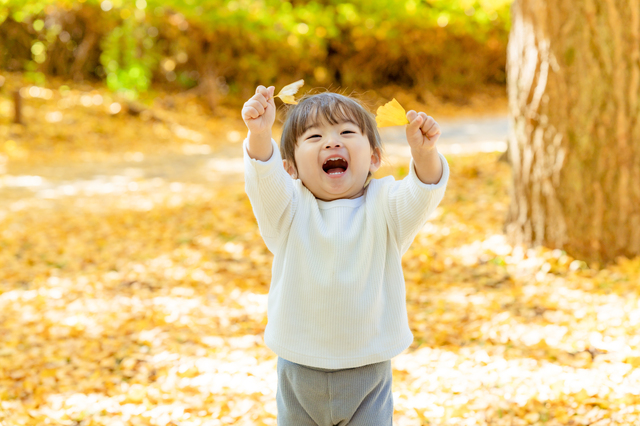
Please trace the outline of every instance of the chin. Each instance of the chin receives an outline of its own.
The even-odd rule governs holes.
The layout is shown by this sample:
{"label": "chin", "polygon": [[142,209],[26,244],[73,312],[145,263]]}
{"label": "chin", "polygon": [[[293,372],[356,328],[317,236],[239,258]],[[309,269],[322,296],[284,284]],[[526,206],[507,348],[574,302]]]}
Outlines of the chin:
{"label": "chin", "polygon": [[344,176],[343,178],[335,179],[329,179],[329,183],[323,179],[320,185],[317,185],[313,188],[306,184],[304,179],[302,181],[303,185],[318,199],[325,201],[332,201],[338,199],[342,199],[351,198],[360,193],[364,187],[364,182],[366,181],[366,177],[362,180],[362,184],[358,190],[355,189],[352,182],[346,182],[344,178],[349,178],[352,176]]}

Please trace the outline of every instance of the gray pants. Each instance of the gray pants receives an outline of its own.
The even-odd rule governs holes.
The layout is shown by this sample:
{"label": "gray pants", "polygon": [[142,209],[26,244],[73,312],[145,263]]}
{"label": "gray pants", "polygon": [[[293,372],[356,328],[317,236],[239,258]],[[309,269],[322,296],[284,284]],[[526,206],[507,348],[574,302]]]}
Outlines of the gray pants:
{"label": "gray pants", "polygon": [[300,365],[278,357],[277,368],[278,381],[276,398],[278,411],[277,422],[278,426],[392,426],[393,406],[391,360],[355,368],[336,370],[323,369]]}

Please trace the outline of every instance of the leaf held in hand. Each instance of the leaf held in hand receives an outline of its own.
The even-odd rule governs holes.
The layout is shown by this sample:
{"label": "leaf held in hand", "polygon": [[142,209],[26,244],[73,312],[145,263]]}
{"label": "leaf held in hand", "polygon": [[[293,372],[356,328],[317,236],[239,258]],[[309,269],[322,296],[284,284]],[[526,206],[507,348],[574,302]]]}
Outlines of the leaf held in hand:
{"label": "leaf held in hand", "polygon": [[295,93],[304,85],[304,80],[301,79],[282,88],[278,94],[274,96],[274,98],[279,97],[284,103],[291,104],[298,104],[294,97]]}
{"label": "leaf held in hand", "polygon": [[393,100],[378,108],[376,114],[377,127],[382,127],[403,125],[410,123],[406,116],[406,112],[404,109],[394,97]]}

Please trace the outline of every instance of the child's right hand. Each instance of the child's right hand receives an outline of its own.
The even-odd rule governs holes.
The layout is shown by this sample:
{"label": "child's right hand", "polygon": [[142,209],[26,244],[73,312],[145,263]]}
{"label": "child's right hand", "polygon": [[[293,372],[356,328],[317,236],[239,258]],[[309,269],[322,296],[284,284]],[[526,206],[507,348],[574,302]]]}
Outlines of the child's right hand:
{"label": "child's right hand", "polygon": [[275,103],[273,97],[275,86],[265,87],[261,85],[256,88],[256,94],[245,103],[242,110],[242,117],[251,134],[257,134],[270,132],[275,120],[276,110]]}

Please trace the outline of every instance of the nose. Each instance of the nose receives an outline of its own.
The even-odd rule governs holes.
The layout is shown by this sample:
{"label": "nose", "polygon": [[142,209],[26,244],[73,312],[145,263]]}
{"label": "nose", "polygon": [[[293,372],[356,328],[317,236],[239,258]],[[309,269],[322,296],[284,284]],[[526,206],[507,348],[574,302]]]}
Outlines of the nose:
{"label": "nose", "polygon": [[342,147],[343,145],[341,141],[336,139],[336,138],[331,137],[325,144],[325,148],[328,149]]}

